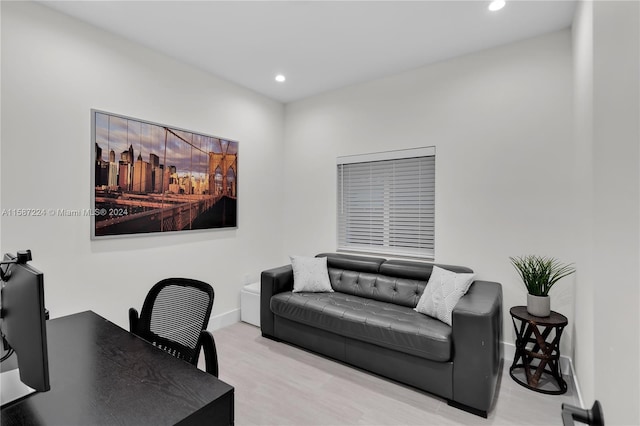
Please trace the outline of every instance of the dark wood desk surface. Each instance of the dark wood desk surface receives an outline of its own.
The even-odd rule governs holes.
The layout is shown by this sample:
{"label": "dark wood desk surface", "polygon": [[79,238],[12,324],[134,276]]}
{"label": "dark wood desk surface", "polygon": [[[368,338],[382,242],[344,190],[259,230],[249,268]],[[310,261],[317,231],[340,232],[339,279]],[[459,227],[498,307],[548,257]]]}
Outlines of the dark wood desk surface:
{"label": "dark wood desk surface", "polygon": [[49,392],[35,394],[2,408],[1,425],[116,425],[233,424],[234,388],[205,372],[156,348],[91,311],[88,311],[47,321],[48,350],[51,388]]}

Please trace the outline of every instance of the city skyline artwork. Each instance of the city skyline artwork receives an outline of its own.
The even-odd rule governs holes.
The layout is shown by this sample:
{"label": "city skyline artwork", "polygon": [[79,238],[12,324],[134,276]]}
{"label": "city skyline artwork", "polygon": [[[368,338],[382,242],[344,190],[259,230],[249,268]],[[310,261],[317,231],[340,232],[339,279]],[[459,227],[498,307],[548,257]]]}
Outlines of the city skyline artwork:
{"label": "city skyline artwork", "polygon": [[236,211],[238,168],[238,142],[111,113],[92,110],[94,167],[93,182],[92,238],[148,233],[237,227]]}

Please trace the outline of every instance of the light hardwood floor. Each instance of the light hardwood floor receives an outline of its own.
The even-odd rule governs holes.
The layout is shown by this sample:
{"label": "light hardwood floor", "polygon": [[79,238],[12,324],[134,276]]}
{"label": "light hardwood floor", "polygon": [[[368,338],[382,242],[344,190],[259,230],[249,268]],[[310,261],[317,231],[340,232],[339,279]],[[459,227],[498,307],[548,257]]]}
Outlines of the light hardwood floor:
{"label": "light hardwood floor", "polygon": [[568,377],[569,389],[564,396],[552,396],[533,392],[515,383],[507,371],[511,360],[506,360],[494,405],[487,419],[472,415],[447,405],[446,400],[417,390],[286,344],[262,338],[259,328],[245,323],[237,323],[214,332],[219,357],[220,379],[235,387],[235,425],[495,425],[562,425],[561,405],[564,401],[578,406],[576,393]]}

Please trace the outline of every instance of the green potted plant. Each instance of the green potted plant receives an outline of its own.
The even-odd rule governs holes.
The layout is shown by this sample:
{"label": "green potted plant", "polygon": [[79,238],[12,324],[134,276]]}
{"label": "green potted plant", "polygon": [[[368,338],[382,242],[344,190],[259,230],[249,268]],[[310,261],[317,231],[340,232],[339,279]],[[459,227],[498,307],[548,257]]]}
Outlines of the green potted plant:
{"label": "green potted plant", "polygon": [[511,262],[519,274],[528,292],[527,299],[527,311],[532,315],[540,317],[546,317],[550,315],[550,299],[548,294],[553,285],[561,279],[576,272],[572,264],[562,264],[557,259],[548,257],[533,255],[527,255],[519,257],[510,257]]}

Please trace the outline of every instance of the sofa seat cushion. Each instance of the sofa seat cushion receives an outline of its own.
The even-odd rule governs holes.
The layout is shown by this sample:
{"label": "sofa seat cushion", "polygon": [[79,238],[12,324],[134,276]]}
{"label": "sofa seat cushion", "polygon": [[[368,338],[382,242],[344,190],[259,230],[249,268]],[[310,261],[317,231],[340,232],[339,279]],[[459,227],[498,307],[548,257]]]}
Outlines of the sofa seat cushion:
{"label": "sofa seat cushion", "polygon": [[451,360],[451,327],[440,321],[416,312],[411,308],[338,292],[330,293],[300,293],[284,292],[273,296],[270,302],[270,308],[275,315],[312,326],[347,337],[367,342],[430,360],[444,362]]}

